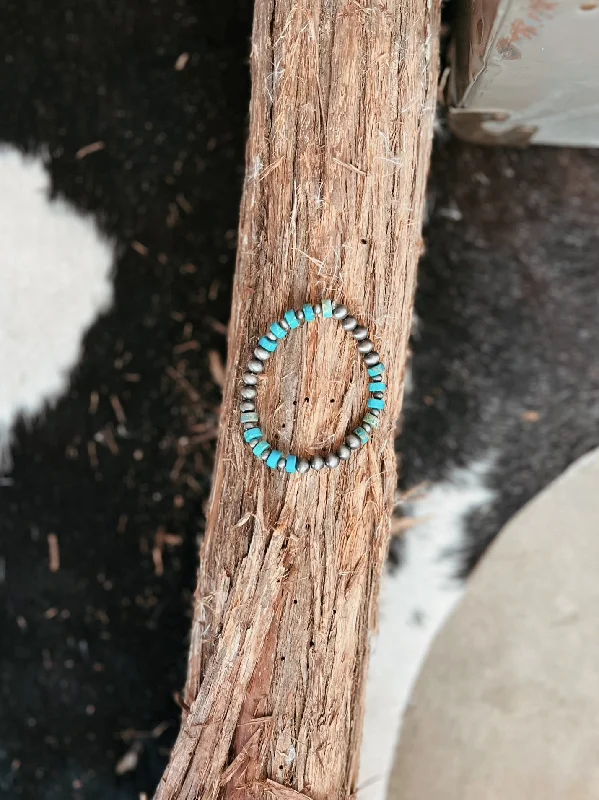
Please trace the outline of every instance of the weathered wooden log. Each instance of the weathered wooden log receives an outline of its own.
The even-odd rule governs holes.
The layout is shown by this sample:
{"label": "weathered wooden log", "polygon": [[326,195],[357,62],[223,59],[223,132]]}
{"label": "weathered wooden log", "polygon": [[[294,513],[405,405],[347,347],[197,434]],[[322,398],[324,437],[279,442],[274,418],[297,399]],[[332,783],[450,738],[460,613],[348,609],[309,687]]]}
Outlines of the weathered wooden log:
{"label": "weathered wooden log", "polygon": [[[189,707],[156,800],[298,798],[333,800],[350,797],[356,787],[369,630],[375,625],[378,582],[385,558],[396,479],[393,435],[400,408],[436,97],[439,3],[422,0],[256,0],[252,42],[250,126],[229,340],[229,354],[212,495],[201,559],[185,698]],[[370,443],[337,469],[291,476],[267,469],[244,444],[239,423],[239,380],[258,336],[286,310],[329,296],[347,305],[369,329],[388,371],[387,408]],[[342,442],[345,430],[361,421],[367,390],[366,370],[353,341],[333,320],[319,320],[289,336],[269,363],[257,396],[268,440],[307,456]]]}

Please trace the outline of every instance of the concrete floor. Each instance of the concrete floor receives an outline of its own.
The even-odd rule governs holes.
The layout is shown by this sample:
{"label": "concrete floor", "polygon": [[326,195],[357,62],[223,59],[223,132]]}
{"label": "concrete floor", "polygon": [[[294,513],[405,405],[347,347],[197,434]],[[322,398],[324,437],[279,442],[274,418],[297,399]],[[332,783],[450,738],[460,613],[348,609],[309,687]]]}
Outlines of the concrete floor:
{"label": "concrete floor", "polygon": [[398,749],[388,800],[593,800],[599,796],[599,449],[579,460],[508,523],[472,577],[467,594],[434,645],[414,692]]}

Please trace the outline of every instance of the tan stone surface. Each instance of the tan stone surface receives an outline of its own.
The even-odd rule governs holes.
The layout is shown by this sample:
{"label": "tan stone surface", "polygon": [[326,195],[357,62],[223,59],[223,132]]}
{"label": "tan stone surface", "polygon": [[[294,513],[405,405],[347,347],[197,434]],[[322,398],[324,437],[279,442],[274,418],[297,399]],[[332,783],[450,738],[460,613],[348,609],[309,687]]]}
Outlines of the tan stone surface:
{"label": "tan stone surface", "polygon": [[437,640],[415,690],[402,735],[389,794],[390,800],[589,800],[599,797],[599,450],[583,458],[509,522],[474,575],[465,598]]}

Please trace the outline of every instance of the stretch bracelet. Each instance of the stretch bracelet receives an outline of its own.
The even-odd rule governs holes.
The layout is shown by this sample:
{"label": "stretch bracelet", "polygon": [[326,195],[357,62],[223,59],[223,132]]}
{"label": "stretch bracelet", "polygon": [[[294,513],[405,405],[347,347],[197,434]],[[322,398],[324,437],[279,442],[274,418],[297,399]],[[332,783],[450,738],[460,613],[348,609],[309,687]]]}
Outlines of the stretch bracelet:
{"label": "stretch bracelet", "polygon": [[[333,469],[339,466],[340,462],[349,459],[352,453],[367,443],[374,428],[378,427],[380,413],[385,407],[384,393],[387,387],[384,381],[384,368],[365,327],[360,325],[354,317],[349,315],[346,306],[325,298],[320,305],[304,304],[301,310],[287,310],[282,319],[272,324],[269,331],[260,338],[242,378],[244,386],[241,391],[240,418],[245,442],[249,444],[255,456],[264,461],[269,468],[290,473],[306,473],[311,469],[318,471],[325,467]],[[366,412],[360,425],[346,435],[344,443],[323,457],[317,454],[308,459],[292,454],[285,454],[271,446],[265,438],[260,426],[256,403],[258,375],[263,372],[266,363],[291,331],[320,317],[337,319],[343,328],[356,340],[359,353],[363,356],[370,380]]]}

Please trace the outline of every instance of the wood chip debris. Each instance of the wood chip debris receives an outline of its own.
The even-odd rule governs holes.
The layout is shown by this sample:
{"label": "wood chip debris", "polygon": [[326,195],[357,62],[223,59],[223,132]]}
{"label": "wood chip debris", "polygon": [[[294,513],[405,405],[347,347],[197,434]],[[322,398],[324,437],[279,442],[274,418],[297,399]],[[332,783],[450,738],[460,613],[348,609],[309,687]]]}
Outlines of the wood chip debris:
{"label": "wood chip debris", "polygon": [[82,160],[87,156],[105,149],[105,143],[102,141],[96,141],[80,148],[75,154],[75,158],[78,160]]}
{"label": "wood chip debris", "polygon": [[175,63],[174,67],[176,71],[180,71],[184,70],[187,65],[189,61],[190,56],[188,52],[182,52],[178,57]]}
{"label": "wood chip debris", "polygon": [[51,572],[58,572],[60,568],[60,554],[58,538],[56,534],[50,533],[47,538],[49,553],[49,568]]}
{"label": "wood chip debris", "polygon": [[209,368],[213,379],[216,385],[222,389],[224,386],[226,373],[222,358],[219,352],[215,350],[210,350],[208,354]]}

